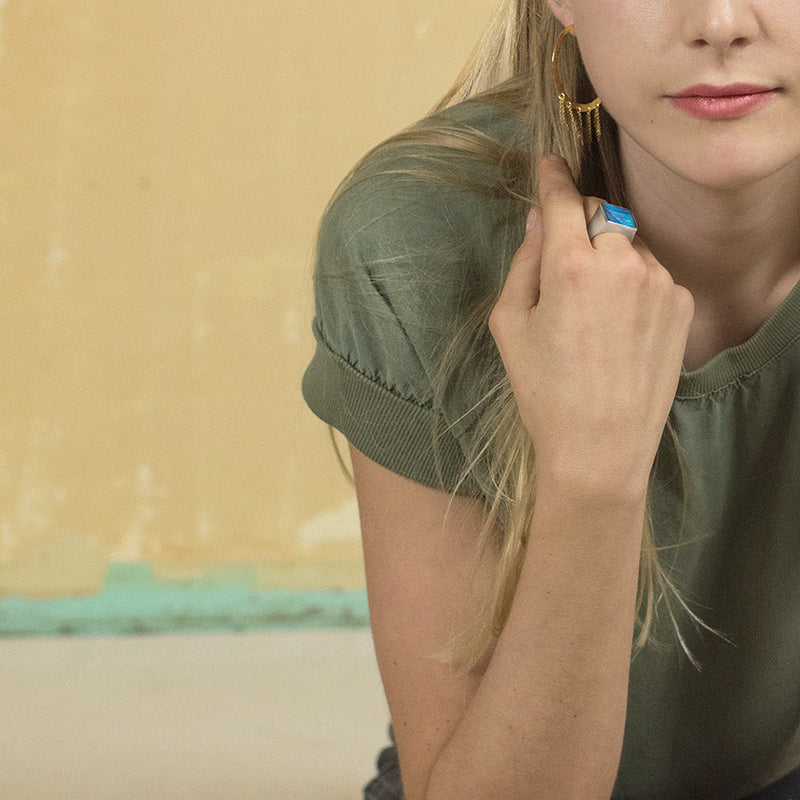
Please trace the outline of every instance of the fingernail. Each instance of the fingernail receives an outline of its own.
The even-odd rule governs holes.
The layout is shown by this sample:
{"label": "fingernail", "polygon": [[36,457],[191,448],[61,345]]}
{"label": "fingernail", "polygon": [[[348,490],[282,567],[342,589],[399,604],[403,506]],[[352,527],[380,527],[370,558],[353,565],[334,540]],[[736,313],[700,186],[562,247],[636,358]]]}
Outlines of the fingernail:
{"label": "fingernail", "polygon": [[536,219],[536,209],[531,209],[527,217],[526,222],[526,232],[531,230],[535,227]]}

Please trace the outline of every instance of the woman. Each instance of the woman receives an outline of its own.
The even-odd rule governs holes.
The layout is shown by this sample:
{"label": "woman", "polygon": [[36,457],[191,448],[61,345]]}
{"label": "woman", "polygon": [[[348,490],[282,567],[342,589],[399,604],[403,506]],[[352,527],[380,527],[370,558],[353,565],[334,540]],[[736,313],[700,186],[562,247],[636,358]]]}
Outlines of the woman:
{"label": "woman", "polygon": [[[800,224],[800,13],[790,0],[520,0],[503,4],[474,61],[436,114],[372,152],[353,172],[326,214],[319,241],[315,330],[319,347],[303,383],[313,409],[349,439],[360,510],[374,641],[396,736],[403,789],[408,800],[455,798],[626,798],[664,800],[797,797],[800,784],[800,494]],[[400,797],[399,779],[389,750],[366,797]],[[599,198],[631,208],[639,227],[593,222]]]}

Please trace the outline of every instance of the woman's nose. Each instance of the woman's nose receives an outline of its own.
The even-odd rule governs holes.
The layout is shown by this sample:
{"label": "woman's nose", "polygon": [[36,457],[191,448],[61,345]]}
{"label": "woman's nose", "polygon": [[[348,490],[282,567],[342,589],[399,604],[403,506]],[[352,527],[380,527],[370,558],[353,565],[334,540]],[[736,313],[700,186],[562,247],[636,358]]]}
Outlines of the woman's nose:
{"label": "woman's nose", "polygon": [[758,38],[761,26],[755,3],[750,0],[687,0],[686,37],[690,44],[696,47],[710,47],[723,53],[731,48],[747,46]]}

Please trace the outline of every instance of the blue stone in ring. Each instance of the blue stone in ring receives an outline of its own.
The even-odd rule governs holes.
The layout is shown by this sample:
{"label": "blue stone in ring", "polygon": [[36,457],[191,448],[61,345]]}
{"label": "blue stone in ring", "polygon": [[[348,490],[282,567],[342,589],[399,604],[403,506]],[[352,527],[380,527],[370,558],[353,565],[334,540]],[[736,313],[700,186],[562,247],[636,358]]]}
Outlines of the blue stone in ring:
{"label": "blue stone in ring", "polygon": [[635,221],[631,213],[628,209],[606,203],[602,203],[607,220],[614,223],[628,227],[636,227]]}
{"label": "blue stone in ring", "polygon": [[637,232],[636,222],[631,212],[625,208],[606,203],[601,203],[596,212],[587,225],[587,230],[590,240],[601,234],[613,232],[622,234],[632,242]]}

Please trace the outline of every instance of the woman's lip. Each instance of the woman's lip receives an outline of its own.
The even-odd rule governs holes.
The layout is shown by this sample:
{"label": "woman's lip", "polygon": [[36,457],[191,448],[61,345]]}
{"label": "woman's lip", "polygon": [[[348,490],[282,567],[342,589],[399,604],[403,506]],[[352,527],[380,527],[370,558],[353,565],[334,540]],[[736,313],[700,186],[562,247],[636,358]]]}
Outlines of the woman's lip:
{"label": "woman's lip", "polygon": [[721,86],[708,84],[699,84],[689,87],[671,95],[671,97],[720,97],[737,96],[764,93],[772,91],[774,87],[747,83],[734,83]]}
{"label": "woman's lip", "polygon": [[718,86],[701,84],[690,87],[668,97],[673,106],[698,119],[725,119],[743,116],[769,102],[778,90],[768,86],[740,83]]}

